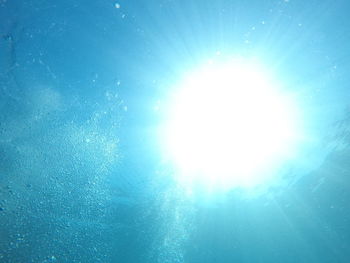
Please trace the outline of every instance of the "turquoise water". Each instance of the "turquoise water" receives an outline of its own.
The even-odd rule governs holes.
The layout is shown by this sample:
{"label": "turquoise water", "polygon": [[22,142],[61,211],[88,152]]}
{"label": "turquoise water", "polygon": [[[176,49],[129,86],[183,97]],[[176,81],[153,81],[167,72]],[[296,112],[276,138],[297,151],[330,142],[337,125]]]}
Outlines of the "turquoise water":
{"label": "turquoise water", "polygon": [[[350,5],[346,0],[321,1],[283,0],[220,1],[171,0],[131,1],[73,0],[47,1],[39,0],[0,0],[0,262],[40,263],[47,262],[197,263],[305,262],[309,263],[350,262],[350,244],[349,115],[350,23],[348,17]],[[231,57],[261,61],[283,84],[283,90],[296,100],[302,117],[303,143],[299,145],[295,157],[280,164],[276,181],[250,190],[236,189],[226,192],[192,192],[176,181],[177,170],[162,152],[159,128],[167,117],[167,101],[176,83],[188,72],[211,60],[225,60]]]}

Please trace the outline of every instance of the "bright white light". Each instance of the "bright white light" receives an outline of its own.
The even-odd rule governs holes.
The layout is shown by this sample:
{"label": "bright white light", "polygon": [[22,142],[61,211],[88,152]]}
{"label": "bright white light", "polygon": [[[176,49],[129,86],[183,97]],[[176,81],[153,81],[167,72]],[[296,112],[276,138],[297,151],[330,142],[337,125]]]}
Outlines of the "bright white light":
{"label": "bright white light", "polygon": [[191,74],[183,80],[173,96],[168,121],[165,128],[165,142],[167,151],[179,170],[178,177],[183,183],[194,185],[204,185],[212,190],[223,189],[230,189],[236,187],[249,187],[258,185],[270,178],[269,169],[288,155],[289,150],[295,139],[295,118],[290,101],[269,76],[256,66],[237,61],[218,65],[210,64]]}

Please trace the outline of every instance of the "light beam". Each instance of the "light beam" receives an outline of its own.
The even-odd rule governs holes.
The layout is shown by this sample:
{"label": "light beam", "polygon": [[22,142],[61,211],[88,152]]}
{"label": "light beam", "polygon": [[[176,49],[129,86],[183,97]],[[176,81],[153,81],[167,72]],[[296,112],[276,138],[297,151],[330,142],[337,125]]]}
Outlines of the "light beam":
{"label": "light beam", "polygon": [[297,127],[295,109],[292,102],[272,77],[256,65],[240,61],[234,61],[229,63],[211,63],[191,73],[181,81],[180,85],[176,88],[169,105],[170,111],[163,133],[166,152],[177,168],[177,178],[183,183],[189,185],[200,185],[213,190],[222,189],[231,189],[235,187],[252,187],[263,183],[271,178],[271,169],[288,157],[288,153],[296,140]]}

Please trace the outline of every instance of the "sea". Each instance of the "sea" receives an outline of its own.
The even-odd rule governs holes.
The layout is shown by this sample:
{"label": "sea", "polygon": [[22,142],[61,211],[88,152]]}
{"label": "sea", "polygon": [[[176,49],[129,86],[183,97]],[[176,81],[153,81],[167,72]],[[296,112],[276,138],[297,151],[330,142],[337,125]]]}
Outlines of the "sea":
{"label": "sea", "polygon": [[[350,263],[350,2],[345,0],[69,0],[0,0],[0,263],[296,263]],[[273,172],[277,178],[253,187],[232,187],[214,191],[178,182],[179,171],[171,158],[164,153],[162,128],[169,118],[169,102],[182,78],[203,64],[231,60],[256,62],[265,67],[281,84],[281,90],[296,103],[299,119],[298,126],[299,142],[287,158],[280,161]],[[240,161],[232,157],[232,167]],[[214,84],[211,93],[216,93]],[[259,128],[253,133],[259,135]]]}

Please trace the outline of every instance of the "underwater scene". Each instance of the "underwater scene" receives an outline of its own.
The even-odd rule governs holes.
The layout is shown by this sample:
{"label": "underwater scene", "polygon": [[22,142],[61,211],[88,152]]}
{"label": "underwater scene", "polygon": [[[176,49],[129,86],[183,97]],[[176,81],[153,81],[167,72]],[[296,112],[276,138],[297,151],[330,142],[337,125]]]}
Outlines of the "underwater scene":
{"label": "underwater scene", "polygon": [[0,0],[0,263],[7,263],[341,263],[350,262],[350,3],[345,0],[119,0]]}

